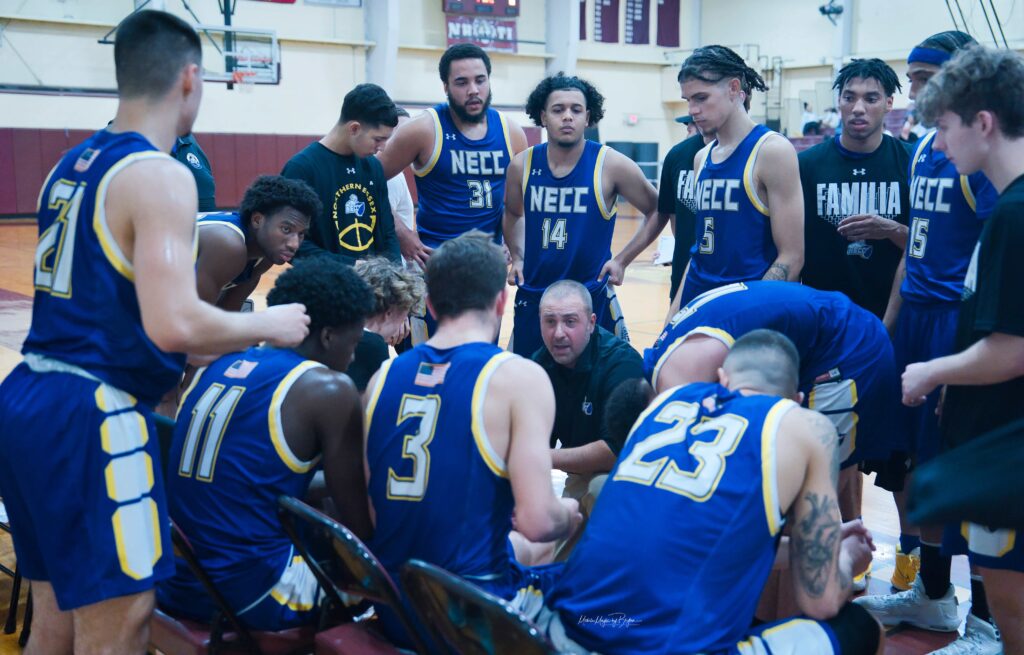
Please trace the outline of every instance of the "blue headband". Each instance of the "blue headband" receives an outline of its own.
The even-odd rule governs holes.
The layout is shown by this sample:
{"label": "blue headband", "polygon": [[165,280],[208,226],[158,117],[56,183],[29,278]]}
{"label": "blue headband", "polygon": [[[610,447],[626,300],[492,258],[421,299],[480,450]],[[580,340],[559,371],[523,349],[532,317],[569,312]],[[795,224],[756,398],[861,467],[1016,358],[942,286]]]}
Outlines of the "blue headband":
{"label": "blue headband", "polygon": [[913,49],[908,57],[907,63],[925,63],[940,66],[951,58],[952,54],[942,50],[931,48],[918,46]]}

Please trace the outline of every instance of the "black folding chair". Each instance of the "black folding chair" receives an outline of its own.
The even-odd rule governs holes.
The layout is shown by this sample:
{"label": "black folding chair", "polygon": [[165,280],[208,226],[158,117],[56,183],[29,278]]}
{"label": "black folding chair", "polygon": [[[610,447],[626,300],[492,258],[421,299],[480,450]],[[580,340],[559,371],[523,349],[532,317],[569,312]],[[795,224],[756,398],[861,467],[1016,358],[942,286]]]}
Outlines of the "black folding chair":
{"label": "black folding chair", "polygon": [[274,632],[264,632],[252,631],[243,624],[203,568],[185,534],[172,521],[171,533],[175,556],[182,558],[218,608],[209,625],[171,616],[158,608],[152,620],[150,642],[152,646],[165,653],[208,653],[212,655],[217,653],[240,652],[261,655],[278,655],[307,653],[312,652],[315,632],[312,627],[293,628]]}
{"label": "black folding chair", "polygon": [[427,626],[435,640],[448,642],[461,655],[557,655],[557,651],[532,623],[506,601],[484,591],[475,585],[438,567],[419,560],[411,560],[402,567],[401,576],[403,587],[423,625]]}
{"label": "black folding chair", "polygon": [[[12,585],[11,594],[8,606],[8,611],[3,630],[4,634],[13,634],[17,629],[17,613],[23,579],[16,562],[13,570],[0,563],[0,572],[12,577]],[[27,595],[25,612],[23,621],[22,632],[19,638],[19,645],[24,646],[27,642],[30,631],[32,615],[32,598],[30,589]],[[0,522],[0,529],[11,535],[11,528],[9,522]]]}
{"label": "black folding chair", "polygon": [[[284,528],[324,589],[332,590],[340,600],[340,593],[361,597],[371,602],[388,608],[396,615],[417,653],[433,652],[423,640],[407,610],[395,585],[385,569],[360,539],[343,525],[295,498],[282,495],[278,500],[278,514]],[[329,577],[310,554],[306,540],[299,533],[298,525],[305,525],[312,535],[318,535],[329,541],[341,564],[339,576]]]}

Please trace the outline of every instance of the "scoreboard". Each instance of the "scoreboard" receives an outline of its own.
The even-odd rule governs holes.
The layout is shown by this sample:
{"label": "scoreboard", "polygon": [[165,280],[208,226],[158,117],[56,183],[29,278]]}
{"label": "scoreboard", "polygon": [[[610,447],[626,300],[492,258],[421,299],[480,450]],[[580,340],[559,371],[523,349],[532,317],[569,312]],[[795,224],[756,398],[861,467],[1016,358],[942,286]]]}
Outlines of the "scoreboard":
{"label": "scoreboard", "polygon": [[442,0],[444,13],[496,17],[518,17],[520,13],[519,8],[520,0]]}

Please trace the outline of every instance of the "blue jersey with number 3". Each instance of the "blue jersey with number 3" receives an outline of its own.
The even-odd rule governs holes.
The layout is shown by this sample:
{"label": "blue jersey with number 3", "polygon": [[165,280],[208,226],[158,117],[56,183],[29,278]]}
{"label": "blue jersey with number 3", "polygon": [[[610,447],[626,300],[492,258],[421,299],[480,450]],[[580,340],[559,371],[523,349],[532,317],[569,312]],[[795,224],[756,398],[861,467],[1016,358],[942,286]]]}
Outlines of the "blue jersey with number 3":
{"label": "blue jersey with number 3", "polygon": [[[188,537],[202,565],[236,611],[241,611],[264,596],[277,582],[290,559],[292,544],[276,516],[277,498],[282,495],[304,497],[320,457],[305,462],[295,455],[285,439],[282,420],[282,406],[292,385],[307,371],[324,366],[288,350],[254,347],[242,352],[223,356],[199,372],[180,405],[166,468],[166,483],[170,516]],[[188,616],[202,618],[207,595],[181,559],[176,561],[176,576],[160,587],[161,603]]]}
{"label": "blue jersey with number 3", "polygon": [[[618,653],[708,652],[727,651],[747,633],[764,583],[770,571],[782,522],[776,484],[776,433],[781,419],[796,403],[766,395],[742,396],[716,384],[699,383],[673,389],[658,397],[637,422],[605,484],[586,529],[547,603],[558,611],[568,636],[587,649]],[[622,557],[626,545],[633,556]]]}
{"label": "blue jersey with number 3", "polygon": [[104,210],[108,185],[117,173],[139,160],[171,157],[157,150],[141,133],[114,133],[103,129],[67,153],[51,172],[40,192],[38,214],[39,241],[36,249],[34,277],[35,289],[31,329],[23,347],[23,353],[38,353],[79,367],[107,383],[137,397],[143,403],[152,406],[181,378],[185,356],[162,352],[144,332],[134,281],[134,268],[113,238]]}
{"label": "blue jersey with number 3", "polygon": [[418,197],[417,229],[422,240],[428,247],[436,247],[446,241],[472,230],[478,230],[497,235],[500,231],[504,207],[505,175],[512,156],[508,125],[504,116],[494,109],[487,109],[487,132],[483,138],[476,140],[466,137],[453,122],[446,102],[427,110],[434,123],[435,141],[432,159],[421,169],[414,168]]}
{"label": "blue jersey with number 3", "polygon": [[513,593],[507,543],[513,509],[513,497],[504,460],[493,450],[484,428],[483,406],[488,382],[501,363],[515,356],[488,343],[470,343],[446,350],[423,344],[384,364],[367,408],[367,458],[369,469],[369,493],[376,515],[376,529],[370,547],[392,576],[410,558],[420,558],[475,582],[492,592],[508,599]]}
{"label": "blue jersey with number 3", "polygon": [[960,175],[944,153],[933,149],[935,131],[923,137],[917,148],[911,166],[911,229],[906,250],[906,276],[901,287],[901,294],[905,299],[921,303],[959,303],[963,288],[965,276],[985,219],[990,215],[998,198],[996,190],[981,171],[968,176]]}
{"label": "blue jersey with number 3", "polygon": [[548,164],[548,144],[533,146],[527,151],[524,162],[523,185],[525,239],[522,289],[541,293],[552,283],[564,279],[577,280],[593,292],[601,287],[598,278],[601,268],[611,257],[610,250],[616,215],[614,204],[609,210],[604,201],[601,176],[607,147],[587,140],[582,153],[572,172],[561,178],[554,177]]}
{"label": "blue jersey with number 3", "polygon": [[716,163],[711,160],[719,142],[713,142],[697,175],[694,198],[697,205],[695,225],[696,235],[686,282],[704,290],[730,283],[761,279],[778,255],[772,235],[768,208],[758,197],[753,172],[760,147],[774,132],[757,124],[724,161]]}

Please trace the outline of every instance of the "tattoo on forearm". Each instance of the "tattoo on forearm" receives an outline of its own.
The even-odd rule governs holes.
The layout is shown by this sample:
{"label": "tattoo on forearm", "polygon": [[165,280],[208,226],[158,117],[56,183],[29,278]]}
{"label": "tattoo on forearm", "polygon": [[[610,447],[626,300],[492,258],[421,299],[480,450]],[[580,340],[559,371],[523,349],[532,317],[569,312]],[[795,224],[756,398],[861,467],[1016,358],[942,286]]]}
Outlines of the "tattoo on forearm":
{"label": "tattoo on forearm", "polygon": [[789,277],[789,266],[777,262],[772,264],[763,277],[764,280],[771,280],[788,281]]}
{"label": "tattoo on forearm", "polygon": [[830,476],[833,486],[838,489],[838,479],[840,460],[840,453],[837,432],[831,420],[825,416],[819,413],[815,413],[812,419],[812,428],[818,435],[819,439],[829,455],[830,469]]}
{"label": "tattoo on forearm", "polygon": [[836,551],[840,537],[840,520],[838,506],[835,497],[809,492],[804,497],[804,502],[810,506],[809,510],[793,531],[791,545],[796,549],[798,565],[796,575],[805,592],[812,597],[821,597],[824,593],[836,562]]}

